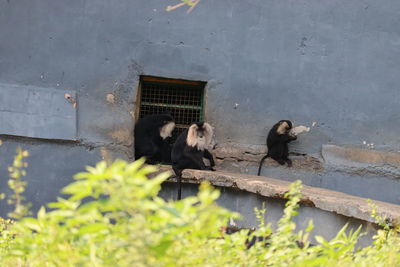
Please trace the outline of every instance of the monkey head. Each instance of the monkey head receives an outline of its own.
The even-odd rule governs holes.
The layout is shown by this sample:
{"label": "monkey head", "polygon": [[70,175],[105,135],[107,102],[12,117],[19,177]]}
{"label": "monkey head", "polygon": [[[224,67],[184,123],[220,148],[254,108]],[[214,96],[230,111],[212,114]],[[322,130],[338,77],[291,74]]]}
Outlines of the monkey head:
{"label": "monkey head", "polygon": [[275,123],[276,133],[280,135],[287,134],[289,133],[292,128],[292,124],[291,121],[287,120],[280,120],[276,125]]}
{"label": "monkey head", "polygon": [[209,147],[212,140],[213,132],[211,125],[207,123],[203,122],[197,122],[199,123],[194,123],[189,127],[186,141],[187,145],[193,147],[197,147],[198,150],[203,150],[208,148]]}
{"label": "monkey head", "polygon": [[282,135],[287,134],[293,140],[297,139],[296,135],[292,131],[293,125],[291,121],[287,120],[280,120],[275,126],[276,132],[278,135]]}

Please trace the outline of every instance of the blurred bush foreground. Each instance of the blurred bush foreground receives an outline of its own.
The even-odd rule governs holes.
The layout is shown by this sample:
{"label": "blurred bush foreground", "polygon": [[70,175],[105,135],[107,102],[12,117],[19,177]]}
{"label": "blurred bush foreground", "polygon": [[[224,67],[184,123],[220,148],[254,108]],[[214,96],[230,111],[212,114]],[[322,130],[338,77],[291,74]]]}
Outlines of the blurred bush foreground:
{"label": "blurred bush foreground", "polygon": [[[361,234],[360,227],[356,232],[342,230],[330,242],[321,237],[315,237],[318,243],[314,246],[309,245],[308,238],[313,226],[311,221],[306,229],[298,231],[292,219],[296,214],[300,196],[301,186],[300,182],[293,183],[286,196],[288,199],[284,213],[275,231],[271,230],[271,225],[263,221],[265,210],[255,210],[260,222],[259,227],[254,231],[243,230],[227,235],[224,230],[231,218],[236,219],[240,216],[216,205],[215,201],[219,196],[219,192],[206,183],[201,185],[198,195],[178,201],[166,201],[157,196],[162,184],[168,177],[168,172],[148,180],[147,175],[157,170],[152,166],[143,166],[143,159],[132,163],[118,160],[108,166],[105,162],[99,162],[96,167],[87,167],[87,172],[79,173],[75,176],[75,181],[63,189],[62,193],[68,195],[68,199],[60,198],[46,208],[42,207],[35,217],[27,217],[28,208],[22,197],[25,184],[21,179],[25,173],[24,157],[28,156],[27,152],[19,150],[10,171],[10,187],[14,193],[9,199],[16,209],[8,215],[15,220],[0,219],[0,266],[7,266],[400,266],[400,242],[397,229],[384,224],[384,219],[377,216],[374,207],[371,214],[382,227],[378,232],[371,247],[357,248],[356,243]],[[248,249],[250,240],[261,240]]]}

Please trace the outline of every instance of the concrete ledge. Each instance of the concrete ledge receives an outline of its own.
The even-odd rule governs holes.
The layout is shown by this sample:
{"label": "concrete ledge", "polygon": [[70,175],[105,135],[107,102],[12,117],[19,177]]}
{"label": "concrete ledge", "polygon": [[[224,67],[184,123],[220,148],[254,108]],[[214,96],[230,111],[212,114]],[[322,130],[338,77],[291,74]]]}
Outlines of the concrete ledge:
{"label": "concrete ledge", "polygon": [[[226,143],[217,146],[212,152],[215,156],[218,164],[216,165],[221,165],[225,162],[231,163],[236,161],[239,162],[247,162],[253,166],[258,166],[259,163],[263,156],[267,153],[267,149],[265,145],[245,145],[233,143]],[[293,168],[309,171],[317,172],[321,172],[324,168],[323,163],[320,159],[309,155],[292,155],[291,153],[290,157],[293,164]],[[269,158],[264,161],[264,166],[271,167],[277,167],[281,166],[275,161]]]}
{"label": "concrete ledge", "polygon": [[334,171],[338,171],[361,175],[368,173],[384,176],[389,176],[395,178],[400,178],[400,154],[398,153],[384,152],[380,151],[363,149],[354,147],[341,147],[333,145],[322,145],[322,155],[325,161],[327,167]]}
{"label": "concrete ledge", "polygon": [[[251,175],[239,174],[220,171],[215,172],[195,170],[184,170],[182,177],[184,182],[197,184],[203,181],[208,181],[213,185],[217,186],[234,188],[271,198],[283,198],[284,194],[289,190],[290,183],[282,180]],[[301,202],[319,209],[362,220],[368,222],[374,223],[373,219],[370,215],[370,208],[366,198],[358,197],[330,190],[303,185],[302,193],[303,195]],[[378,207],[377,213],[381,216],[386,217],[389,223],[397,223],[400,218],[400,206],[379,201],[373,201]],[[175,177],[171,177],[168,181],[176,181]],[[167,167],[162,167],[161,170],[171,170]]]}
{"label": "concrete ledge", "polygon": [[[293,169],[315,172],[341,172],[353,175],[363,176],[369,174],[380,176],[385,176],[396,179],[400,178],[400,153],[396,153],[366,149],[355,147],[344,147],[333,145],[322,145],[322,158],[311,155],[303,155],[294,153],[289,155],[293,163]],[[230,171],[245,173],[245,168],[249,166],[257,166],[261,158],[266,154],[267,150],[265,146],[255,145],[246,145],[231,143],[226,143],[217,146],[212,152],[216,158],[217,165],[232,170]],[[269,158],[264,161],[265,167],[281,167],[277,162]],[[240,166],[236,168],[228,168],[239,164]]]}

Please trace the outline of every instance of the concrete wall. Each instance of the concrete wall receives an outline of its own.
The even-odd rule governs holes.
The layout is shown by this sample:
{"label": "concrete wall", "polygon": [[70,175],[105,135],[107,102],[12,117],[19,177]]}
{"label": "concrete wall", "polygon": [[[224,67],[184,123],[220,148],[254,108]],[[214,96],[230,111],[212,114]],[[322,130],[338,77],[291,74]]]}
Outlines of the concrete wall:
{"label": "concrete wall", "polygon": [[[138,78],[140,74],[207,81],[206,118],[216,127],[216,137],[219,144],[232,143],[263,145],[269,128],[278,120],[287,118],[298,124],[311,125],[313,121],[317,122],[310,132],[301,136],[291,147],[297,153],[319,155],[322,143],[362,145],[364,140],[380,150],[400,151],[400,104],[398,65],[400,58],[400,2],[396,0],[375,1],[311,0],[303,1],[281,0],[227,1],[215,0],[203,1],[188,16],[185,9],[165,13],[165,7],[174,1],[150,0],[84,0],[57,1],[51,0],[0,0],[0,83],[35,86],[52,90],[74,90],[77,94],[77,137],[79,145],[8,138],[0,149],[2,164],[1,176],[6,177],[4,161],[9,160],[16,145],[20,144],[31,152],[28,180],[37,205],[46,200],[76,172],[104,157],[103,153],[133,159],[132,135],[134,122],[133,114]],[[290,172],[280,167],[277,176],[286,177]],[[385,191],[380,189],[377,198],[385,199]],[[49,191],[47,181],[52,179],[54,188]]]}
{"label": "concrete wall", "polygon": [[[220,187],[221,195],[217,202],[220,205],[230,210],[237,212],[241,214],[241,219],[235,222],[238,227],[249,228],[257,227],[259,223],[255,215],[254,208],[263,209],[263,204],[266,209],[266,213],[264,217],[266,222],[271,223],[273,228],[276,229],[277,223],[283,215],[283,210],[285,206],[285,200],[270,198],[235,189]],[[301,205],[299,208],[299,214],[293,219],[297,226],[296,231],[305,230],[309,221],[312,220],[314,227],[311,236],[312,242],[316,243],[314,236],[319,235],[329,240],[333,238],[341,228],[348,224],[348,231],[352,230],[355,231],[358,227],[362,226],[362,232],[367,234],[361,237],[358,244],[362,246],[370,244],[372,240],[372,236],[376,233],[376,225],[367,222],[326,211],[313,207]],[[172,199],[176,199],[177,188],[175,183],[164,183],[159,195],[167,200]],[[191,184],[185,184],[182,189],[182,196],[184,197],[197,194],[199,186]]]}

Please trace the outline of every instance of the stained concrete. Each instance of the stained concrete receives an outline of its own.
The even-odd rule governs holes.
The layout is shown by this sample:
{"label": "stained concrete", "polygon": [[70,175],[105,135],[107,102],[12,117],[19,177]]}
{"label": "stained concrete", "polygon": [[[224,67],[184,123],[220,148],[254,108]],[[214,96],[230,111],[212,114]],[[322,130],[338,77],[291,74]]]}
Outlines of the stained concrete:
{"label": "stained concrete", "polygon": [[[265,207],[267,211],[264,218],[267,223],[271,223],[273,229],[276,229],[278,220],[282,217],[285,204],[285,200],[276,198],[267,197],[232,188],[221,187],[217,187],[221,193],[220,197],[217,201],[218,204],[230,210],[240,213],[242,218],[234,222],[238,227],[249,228],[257,227],[259,223],[255,215],[254,208],[256,207],[259,209]],[[306,205],[300,205],[299,209],[299,213],[294,219],[296,226],[296,232],[306,228],[310,220],[314,223],[314,228],[310,236],[312,242],[316,242],[314,238],[317,235],[322,236],[328,240],[334,237],[340,229],[347,224],[347,231],[354,230],[361,226],[361,231],[366,234],[360,238],[358,245],[365,246],[370,244],[377,228],[375,224],[368,223],[364,221],[330,212]],[[160,195],[160,196],[166,199],[176,199],[176,183],[164,183]],[[182,196],[185,197],[197,194],[198,190],[197,185],[189,184],[183,184],[182,192]]]}
{"label": "stained concrete", "polygon": [[[203,1],[188,15],[183,8],[169,13],[164,10],[169,3],[161,0],[136,1],[128,0],[113,1],[109,0],[63,1],[0,0],[0,83],[33,86],[55,90],[75,90],[79,101],[77,119],[77,147],[71,148],[75,153],[68,169],[53,167],[44,172],[47,165],[39,160],[35,162],[38,172],[29,175],[28,180],[40,177],[69,177],[73,170],[81,170],[88,159],[96,159],[87,148],[107,148],[110,153],[133,159],[133,140],[134,114],[139,75],[146,75],[207,81],[206,90],[205,119],[216,127],[217,144],[239,144],[249,146],[263,146],[269,129],[277,120],[290,119],[297,125],[312,126],[310,132],[301,134],[290,146],[291,151],[312,159],[311,168],[302,168],[301,159],[293,169],[273,165],[263,170],[263,175],[289,180],[300,178],[307,184],[400,204],[399,181],[381,174],[344,172],[322,165],[321,147],[325,144],[363,146],[373,143],[377,150],[388,152],[400,152],[400,123],[400,104],[398,65],[400,58],[400,2],[396,0],[378,2],[373,0],[357,1],[327,0],[296,1],[284,0],[252,1],[248,3],[238,0],[227,1],[215,0]],[[34,156],[42,159],[54,154],[62,158],[66,147],[50,142],[46,145],[32,144],[29,148]],[[248,169],[248,173],[255,173],[257,168],[249,163],[233,159],[227,168]],[[3,168],[0,176],[5,177],[7,172]],[[32,190],[37,192],[43,189],[35,186]]]}
{"label": "stained concrete", "polygon": [[[44,87],[76,90],[80,99],[78,134],[80,138],[92,142],[113,142],[112,137],[106,134],[109,128],[129,128],[132,123],[129,114],[133,107],[139,74],[207,81],[206,119],[215,125],[219,142],[231,141],[247,144],[264,144],[268,129],[277,121],[285,118],[309,127],[314,120],[318,124],[293,146],[300,153],[318,153],[322,144],[362,144],[363,140],[375,144],[375,148],[400,151],[399,124],[394,123],[400,118],[397,64],[400,58],[400,25],[398,19],[400,4],[397,0],[388,0],[381,3],[372,0],[360,1],[299,1],[277,0],[244,2],[239,0],[229,1],[212,0],[201,3],[188,15],[184,9],[166,13],[167,2],[161,0],[141,1],[80,1],[56,2],[51,0],[35,1],[26,0],[14,1],[0,0],[1,59],[0,64],[0,82],[35,85]],[[106,95],[114,92],[119,103],[113,111],[107,104]]]}
{"label": "stained concrete", "polygon": [[362,149],[353,147],[342,147],[331,145],[324,145],[322,148],[322,155],[327,167],[338,171],[355,174],[371,174],[388,177],[395,179],[400,179],[400,153],[390,153],[378,151]]}
{"label": "stained concrete", "polygon": [[[220,171],[215,172],[195,170],[184,170],[182,175],[183,187],[183,198],[197,193],[197,187],[192,185],[207,181],[221,190],[221,196],[218,200],[218,204],[234,211],[239,212],[242,216],[240,220],[236,222],[239,227],[251,228],[257,226],[258,222],[254,213],[254,207],[261,209],[266,202],[267,213],[264,219],[275,227],[283,212],[285,200],[284,194],[289,191],[289,182],[271,178]],[[303,185],[301,192],[302,196],[300,202],[299,214],[295,219],[297,230],[305,229],[311,219],[315,227],[311,236],[320,235],[327,239],[333,238],[339,230],[347,224],[347,231],[354,230],[361,226],[366,235],[359,240],[359,245],[364,246],[370,244],[377,228],[375,221],[371,216],[371,207],[367,199],[329,190]],[[377,207],[377,214],[383,218],[391,225],[397,225],[400,220],[400,206],[378,201],[372,201]],[[177,189],[174,176],[169,179],[170,183],[164,183],[160,195],[167,199],[176,199]],[[161,171],[169,171],[170,167],[162,166]]]}
{"label": "stained concrete", "polygon": [[[289,156],[293,162],[293,167],[281,166],[275,161],[269,158],[265,160],[261,170],[261,176],[273,177],[290,182],[297,180],[301,180],[306,185],[324,188],[353,195],[396,204],[400,204],[400,179],[398,163],[400,159],[400,153],[396,153],[371,149],[362,148],[354,146],[345,146],[323,145],[321,150],[321,154],[300,154],[291,152]],[[219,144],[213,152],[217,160],[217,169],[246,174],[257,174],[259,162],[263,156],[267,153],[266,146],[247,146],[229,143],[230,144]],[[289,143],[289,151],[293,147]]]}
{"label": "stained concrete", "polygon": [[[230,188],[234,188],[266,197],[283,199],[284,195],[289,189],[290,183],[279,179],[234,173],[223,171],[217,171],[213,172],[209,171],[193,170],[187,169],[182,172],[182,181],[190,183],[200,183],[204,181],[209,181],[212,185]],[[371,208],[367,199],[335,191],[304,185],[301,191],[302,195],[301,202],[316,208],[326,211],[358,219],[364,221],[374,223],[374,219],[370,216]],[[400,221],[400,205],[396,205],[389,203],[378,201],[372,201],[379,207],[377,214],[387,219],[388,223]],[[165,165],[161,170],[170,170]],[[174,176],[169,179],[174,182]]]}

